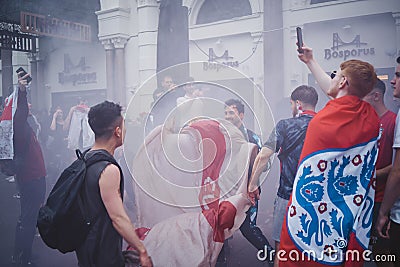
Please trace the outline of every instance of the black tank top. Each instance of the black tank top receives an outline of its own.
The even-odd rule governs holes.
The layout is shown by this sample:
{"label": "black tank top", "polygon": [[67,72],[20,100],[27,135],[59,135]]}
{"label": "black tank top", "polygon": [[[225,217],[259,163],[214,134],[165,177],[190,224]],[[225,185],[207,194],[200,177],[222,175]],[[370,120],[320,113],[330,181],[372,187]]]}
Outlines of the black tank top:
{"label": "black tank top", "polygon": [[[106,167],[111,163],[107,161],[102,161],[94,164],[87,169],[84,188],[83,200],[87,209],[90,218],[93,218],[93,224],[86,240],[76,252],[79,266],[82,267],[120,267],[124,266],[124,259],[122,253],[122,238],[112,225],[112,222],[107,212],[100,195],[99,180],[101,174]],[[94,150],[88,152],[85,156],[86,158],[90,157],[95,153],[105,153],[112,157],[106,150]],[[120,186],[121,198],[124,192],[123,185],[123,177],[120,171],[121,179]]]}

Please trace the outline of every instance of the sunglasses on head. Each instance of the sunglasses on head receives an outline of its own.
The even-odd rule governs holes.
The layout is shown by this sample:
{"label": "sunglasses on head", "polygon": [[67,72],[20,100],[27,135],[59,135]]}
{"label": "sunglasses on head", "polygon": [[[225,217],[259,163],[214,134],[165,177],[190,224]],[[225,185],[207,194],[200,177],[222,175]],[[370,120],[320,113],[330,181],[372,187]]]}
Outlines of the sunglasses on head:
{"label": "sunglasses on head", "polygon": [[[332,73],[330,75],[331,79],[334,79],[336,77],[337,73],[337,71],[332,71]],[[349,83],[346,79],[346,84],[349,85]]]}

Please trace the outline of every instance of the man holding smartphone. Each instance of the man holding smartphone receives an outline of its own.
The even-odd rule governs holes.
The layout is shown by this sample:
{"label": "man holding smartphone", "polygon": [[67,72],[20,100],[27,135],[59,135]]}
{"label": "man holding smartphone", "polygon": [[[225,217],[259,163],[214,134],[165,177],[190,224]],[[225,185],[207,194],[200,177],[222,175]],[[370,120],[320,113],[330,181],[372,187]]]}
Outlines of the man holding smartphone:
{"label": "man holding smartphone", "polygon": [[31,266],[31,256],[33,240],[36,232],[36,224],[39,209],[44,202],[46,189],[45,182],[46,171],[41,148],[37,139],[36,135],[28,123],[28,116],[29,112],[26,87],[27,87],[29,74],[21,75],[25,72],[21,70],[18,74],[18,82],[17,107],[13,119],[13,127],[14,135],[13,139],[14,145],[14,161],[16,165],[16,181],[21,195],[20,202],[20,216],[16,227],[14,251],[12,261],[20,266]]}
{"label": "man holding smartphone", "polygon": [[[376,82],[377,78],[374,68],[371,64],[358,60],[349,60],[340,64],[340,68],[329,76],[314,59],[312,49],[303,45],[299,57],[307,66],[314,76],[322,90],[332,99],[327,104],[309,123],[294,183],[292,195],[290,199],[282,229],[279,259],[279,266],[295,266],[338,265],[363,266],[362,256],[364,248],[368,247],[370,230],[372,221],[368,219],[372,214],[367,212],[373,208],[374,191],[370,182],[373,177],[378,148],[379,128],[379,118],[372,106],[361,99],[371,92]],[[297,251],[299,258],[288,257]],[[361,257],[350,257],[357,254]]]}

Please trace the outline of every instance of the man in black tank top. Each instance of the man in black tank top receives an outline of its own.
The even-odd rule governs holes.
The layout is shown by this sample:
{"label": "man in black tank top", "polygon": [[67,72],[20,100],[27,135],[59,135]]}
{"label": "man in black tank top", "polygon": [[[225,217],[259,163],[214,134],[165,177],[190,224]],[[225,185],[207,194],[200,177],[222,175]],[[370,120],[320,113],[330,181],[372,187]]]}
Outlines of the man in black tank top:
{"label": "man in black tank top", "polygon": [[[76,250],[79,267],[124,266],[124,258],[122,254],[122,239],[139,252],[141,266],[152,266],[151,260],[143,244],[139,239],[122,203],[123,179],[120,167],[104,160],[96,163],[88,168],[85,181],[84,190],[84,199],[90,217],[95,219],[87,238],[80,248]],[[91,108],[88,115],[89,124],[95,134],[95,142],[92,148],[85,156],[90,157],[97,153],[107,154],[112,158],[116,148],[122,145],[125,132],[124,120],[121,114],[121,106],[111,102],[105,101]]]}

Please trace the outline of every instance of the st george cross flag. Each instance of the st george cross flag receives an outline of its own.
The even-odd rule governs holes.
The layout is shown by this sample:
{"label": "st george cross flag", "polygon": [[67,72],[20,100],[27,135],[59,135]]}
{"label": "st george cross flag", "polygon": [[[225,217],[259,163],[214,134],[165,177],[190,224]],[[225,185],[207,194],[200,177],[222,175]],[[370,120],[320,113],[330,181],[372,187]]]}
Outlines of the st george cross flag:
{"label": "st george cross flag", "polygon": [[296,176],[293,189],[281,235],[281,242],[279,256],[280,266],[322,266],[326,265],[345,266],[363,266],[362,252],[368,247],[374,201],[374,190],[372,186],[378,150],[379,128],[379,119],[373,108],[367,103],[354,96],[346,96],[330,101],[312,120],[309,125]]}
{"label": "st george cross flag", "polygon": [[245,217],[245,213],[249,207],[247,195],[248,171],[251,157],[257,152],[257,147],[253,144],[247,142],[238,128],[225,120],[216,120],[204,119],[192,123],[181,130],[179,134],[163,131],[161,126],[154,129],[145,139],[145,143],[138,152],[133,162],[133,176],[135,180],[135,196],[137,212],[137,226],[151,229],[145,240],[146,249],[158,255],[150,254],[154,258],[155,266],[213,266],[225,240],[240,226]]}
{"label": "st george cross flag", "polygon": [[151,229],[145,229],[145,231],[141,228],[136,231],[143,241],[149,255],[151,256],[154,266],[215,266],[220,251],[223,245],[225,239],[230,237],[242,224],[246,216],[246,212],[250,206],[250,201],[242,193],[228,198],[220,203],[218,209],[211,209],[200,212],[192,212],[186,213],[164,220],[157,224]]}
{"label": "st george cross flag", "polygon": [[0,118],[0,159],[13,159],[14,154],[13,143],[13,117],[15,113],[17,107],[18,89],[16,89],[10,96],[6,98],[4,105],[4,109],[2,114]]}
{"label": "st george cross flag", "polygon": [[137,221],[140,226],[150,228],[162,220],[184,213],[218,208],[219,201],[236,194],[247,193],[248,171],[251,155],[258,149],[255,145],[247,142],[238,128],[225,120],[213,120],[205,119],[193,123],[185,127],[178,133],[165,132],[161,126],[155,128],[145,139],[144,143],[134,158],[132,172],[136,184],[134,188],[137,211]]}

